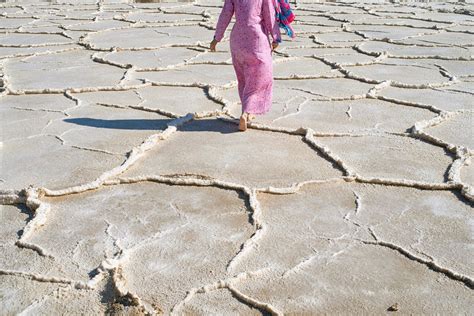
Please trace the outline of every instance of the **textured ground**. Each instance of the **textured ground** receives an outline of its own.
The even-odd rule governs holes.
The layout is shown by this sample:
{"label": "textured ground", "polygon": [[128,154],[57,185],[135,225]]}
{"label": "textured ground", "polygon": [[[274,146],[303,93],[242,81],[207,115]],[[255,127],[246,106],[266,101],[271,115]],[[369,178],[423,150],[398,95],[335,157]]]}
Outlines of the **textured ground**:
{"label": "textured ground", "polygon": [[474,6],[467,4],[318,3],[298,1],[296,30],[300,36],[293,41],[286,40],[274,55],[275,87],[273,110],[242,133],[236,132],[240,109],[227,38],[213,54],[207,49],[223,1],[204,0],[194,4],[129,4],[104,1],[79,4],[5,3],[0,6],[1,137],[0,212],[0,314],[172,314],[338,314],[382,314],[391,308],[403,314],[474,314],[473,214],[474,186],[473,149],[474,41]]}

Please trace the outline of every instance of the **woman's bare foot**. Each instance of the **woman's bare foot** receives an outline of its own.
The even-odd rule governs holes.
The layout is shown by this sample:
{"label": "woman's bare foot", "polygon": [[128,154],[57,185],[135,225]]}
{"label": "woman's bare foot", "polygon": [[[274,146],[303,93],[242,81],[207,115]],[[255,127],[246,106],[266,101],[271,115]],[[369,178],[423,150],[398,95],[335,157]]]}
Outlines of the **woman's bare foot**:
{"label": "woman's bare foot", "polygon": [[247,127],[247,123],[248,115],[247,113],[243,113],[240,118],[239,125],[239,131],[246,131]]}

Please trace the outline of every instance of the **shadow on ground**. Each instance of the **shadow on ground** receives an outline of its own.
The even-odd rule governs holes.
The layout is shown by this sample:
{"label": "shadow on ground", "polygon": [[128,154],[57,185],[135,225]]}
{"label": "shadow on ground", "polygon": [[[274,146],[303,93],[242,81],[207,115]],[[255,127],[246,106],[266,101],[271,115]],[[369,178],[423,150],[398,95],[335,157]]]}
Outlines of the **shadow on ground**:
{"label": "shadow on ground", "polygon": [[[90,118],[72,118],[63,120],[69,123],[97,128],[127,130],[163,130],[169,123],[173,121],[172,119],[118,119],[110,120]],[[191,122],[183,125],[178,128],[179,131],[196,132],[218,132],[224,134],[238,132],[237,125],[217,119],[204,119],[200,120],[194,120]]]}

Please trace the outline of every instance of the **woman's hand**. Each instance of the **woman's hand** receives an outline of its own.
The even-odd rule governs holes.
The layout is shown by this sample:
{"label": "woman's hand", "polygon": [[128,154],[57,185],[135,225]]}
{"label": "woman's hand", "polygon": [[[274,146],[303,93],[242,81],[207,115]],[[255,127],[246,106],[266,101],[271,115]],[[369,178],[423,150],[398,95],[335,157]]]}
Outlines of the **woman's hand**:
{"label": "woman's hand", "polygon": [[218,42],[217,40],[213,39],[210,44],[210,48],[211,52],[215,52],[216,50],[216,46]]}
{"label": "woman's hand", "polygon": [[274,51],[279,45],[279,43],[277,42],[272,42],[272,51]]}

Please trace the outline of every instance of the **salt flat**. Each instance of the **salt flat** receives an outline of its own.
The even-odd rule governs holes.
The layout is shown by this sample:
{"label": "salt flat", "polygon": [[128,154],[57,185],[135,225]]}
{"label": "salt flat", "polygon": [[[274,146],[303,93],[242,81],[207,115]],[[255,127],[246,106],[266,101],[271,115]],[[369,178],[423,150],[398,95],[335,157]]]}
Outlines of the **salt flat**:
{"label": "salt flat", "polygon": [[208,48],[223,1],[216,0],[174,3],[135,3],[113,0],[50,1],[14,1],[0,4],[0,111],[1,115],[0,230],[0,315],[193,314],[383,314],[395,310],[403,314],[474,314],[473,213],[474,189],[474,106],[474,5],[465,2],[391,3],[381,1],[327,2],[298,0],[295,6],[297,39],[286,39],[274,54],[274,100],[271,112],[252,123],[246,133],[236,132],[240,106],[229,50],[228,33],[214,54]]}

